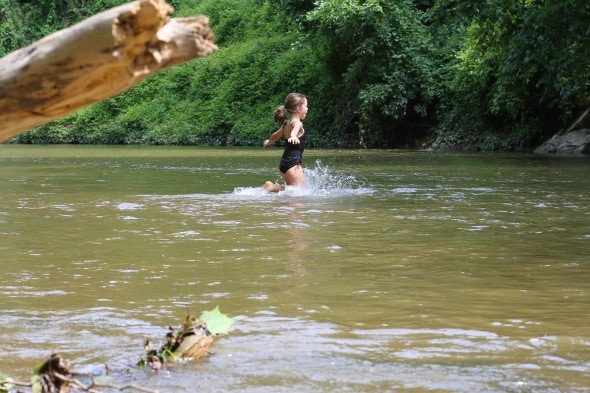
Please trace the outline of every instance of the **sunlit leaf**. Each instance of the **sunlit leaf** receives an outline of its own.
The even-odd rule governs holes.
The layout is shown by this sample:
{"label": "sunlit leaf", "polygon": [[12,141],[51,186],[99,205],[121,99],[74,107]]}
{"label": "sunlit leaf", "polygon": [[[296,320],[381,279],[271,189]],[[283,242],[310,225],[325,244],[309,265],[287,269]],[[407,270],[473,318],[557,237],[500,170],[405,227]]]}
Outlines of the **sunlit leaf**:
{"label": "sunlit leaf", "polygon": [[38,374],[36,374],[31,377],[31,382],[32,386],[31,389],[32,393],[40,393],[42,392],[42,388],[40,379]]}
{"label": "sunlit leaf", "polygon": [[200,320],[206,324],[207,329],[211,334],[215,336],[221,334],[228,334],[228,331],[234,322],[233,319],[229,318],[224,314],[219,311],[218,305],[214,310],[208,311],[203,312],[200,317]]}

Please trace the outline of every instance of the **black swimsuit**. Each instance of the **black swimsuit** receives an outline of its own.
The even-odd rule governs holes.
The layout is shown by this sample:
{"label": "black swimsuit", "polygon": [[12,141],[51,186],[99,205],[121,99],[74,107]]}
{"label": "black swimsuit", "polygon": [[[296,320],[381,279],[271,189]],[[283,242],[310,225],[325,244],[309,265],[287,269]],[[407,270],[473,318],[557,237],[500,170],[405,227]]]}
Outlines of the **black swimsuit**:
{"label": "black swimsuit", "polygon": [[281,173],[285,173],[293,167],[302,163],[302,158],[305,147],[306,141],[306,135],[305,133],[299,137],[300,144],[294,144],[287,141],[285,143],[285,148],[282,157],[280,161],[279,169]]}

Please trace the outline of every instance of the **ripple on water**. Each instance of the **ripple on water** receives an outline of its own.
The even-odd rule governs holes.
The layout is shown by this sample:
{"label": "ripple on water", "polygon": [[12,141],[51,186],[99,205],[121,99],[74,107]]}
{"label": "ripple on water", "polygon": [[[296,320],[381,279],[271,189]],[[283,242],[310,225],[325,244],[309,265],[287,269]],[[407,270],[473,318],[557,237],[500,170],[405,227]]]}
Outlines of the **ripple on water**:
{"label": "ripple on water", "polygon": [[143,205],[135,203],[125,202],[121,202],[123,203],[118,203],[116,206],[117,209],[121,211],[132,211],[141,209],[143,206]]}
{"label": "ripple on water", "polygon": [[[487,165],[471,168],[468,162],[432,170],[388,160],[362,170],[371,182],[315,167],[305,172],[311,186],[274,195],[262,194],[257,186],[231,191],[226,166],[193,168],[180,186],[153,188],[151,180],[125,178],[125,188],[113,193],[104,185],[90,193],[68,193],[56,177],[50,189],[20,194],[4,208],[5,234],[18,234],[20,251],[11,252],[2,292],[7,302],[0,321],[0,343],[10,358],[3,369],[25,380],[39,360],[54,352],[62,354],[76,371],[102,371],[104,364],[132,369],[127,375],[113,375],[113,382],[131,382],[165,391],[194,392],[197,385],[209,391],[288,392],[385,392],[389,391],[516,392],[589,392],[590,362],[586,313],[587,277],[588,201],[583,175],[575,189],[557,180],[577,176],[573,171],[551,177],[553,184],[535,180],[543,174],[518,169],[518,173],[498,176],[480,173]],[[188,307],[213,306],[230,303],[242,312],[229,335],[215,341],[210,359],[172,369],[169,375],[147,376],[132,366],[143,353],[143,339],[160,340],[169,325],[177,324]],[[198,170],[217,171],[210,181],[225,180],[206,189],[191,184]],[[205,189],[226,191],[213,194],[180,194]],[[180,166],[157,165],[153,168],[186,171]],[[288,243],[296,232],[310,237]],[[390,318],[393,313],[412,315],[412,319]],[[426,310],[419,297],[431,302],[431,310]],[[293,284],[301,291],[282,291]],[[33,217],[32,225],[20,225]]]}
{"label": "ripple on water", "polygon": [[[485,331],[458,329],[346,329],[336,325],[304,319],[279,317],[272,311],[259,311],[256,316],[236,316],[234,326],[227,337],[218,337],[211,348],[212,356],[198,362],[173,368],[168,379],[164,374],[147,379],[144,373],[136,370],[133,365],[143,354],[142,340],[149,339],[155,342],[163,336],[178,309],[159,310],[157,318],[161,326],[146,322],[143,310],[130,310],[126,312],[110,307],[97,307],[92,309],[57,312],[36,312],[24,318],[21,313],[8,313],[0,324],[0,336],[14,359],[21,363],[33,363],[49,354],[47,343],[51,343],[51,351],[76,360],[72,368],[82,372],[102,373],[104,362],[114,369],[129,369],[125,374],[114,373],[111,377],[114,383],[130,382],[166,391],[189,392],[206,381],[208,391],[239,391],[272,392],[333,391],[377,392],[408,389],[441,390],[457,392],[500,391],[517,386],[530,388],[557,389],[559,385],[548,377],[542,383],[536,377],[539,370],[549,375],[552,369],[566,369],[582,378],[590,372],[590,365],[558,355],[556,349],[563,337],[542,337],[519,340]],[[588,343],[569,338],[571,345],[588,345]],[[211,296],[225,296],[220,292]],[[179,303],[174,307],[187,306]]]}

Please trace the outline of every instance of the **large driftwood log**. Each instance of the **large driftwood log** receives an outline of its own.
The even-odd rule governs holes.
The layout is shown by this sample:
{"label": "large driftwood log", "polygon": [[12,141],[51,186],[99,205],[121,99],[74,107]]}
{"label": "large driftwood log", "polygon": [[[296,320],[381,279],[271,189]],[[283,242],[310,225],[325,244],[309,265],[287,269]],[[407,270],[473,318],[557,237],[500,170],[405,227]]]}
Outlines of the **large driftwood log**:
{"label": "large driftwood log", "polygon": [[203,16],[170,20],[168,16],[173,8],[163,0],[140,0],[117,7],[91,17],[74,26],[54,33],[27,47],[18,50],[0,59],[0,141],[32,128],[64,116],[88,105],[118,94],[156,71],[199,57],[207,56],[216,48],[207,18]]}

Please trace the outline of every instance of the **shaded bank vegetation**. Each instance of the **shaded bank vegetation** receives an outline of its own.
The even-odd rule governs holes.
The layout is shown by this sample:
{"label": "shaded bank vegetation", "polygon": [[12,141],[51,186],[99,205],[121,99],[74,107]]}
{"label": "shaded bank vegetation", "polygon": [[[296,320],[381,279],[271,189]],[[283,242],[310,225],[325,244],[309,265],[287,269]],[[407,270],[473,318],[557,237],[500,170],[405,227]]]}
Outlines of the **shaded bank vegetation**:
{"label": "shaded bank vegetation", "polygon": [[[520,0],[516,1],[482,0],[466,1],[448,0],[319,0],[174,0],[175,17],[208,14],[220,49],[210,57],[188,63],[160,73],[116,97],[87,108],[68,117],[20,135],[12,141],[23,143],[145,144],[258,145],[274,128],[270,112],[291,90],[307,94],[310,108],[306,123],[313,147],[402,147],[475,148],[485,150],[531,149],[564,127],[590,104],[590,3],[584,0]],[[100,11],[125,2],[114,0],[0,0],[0,56]]]}

